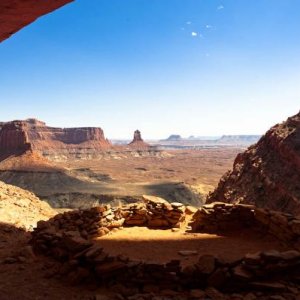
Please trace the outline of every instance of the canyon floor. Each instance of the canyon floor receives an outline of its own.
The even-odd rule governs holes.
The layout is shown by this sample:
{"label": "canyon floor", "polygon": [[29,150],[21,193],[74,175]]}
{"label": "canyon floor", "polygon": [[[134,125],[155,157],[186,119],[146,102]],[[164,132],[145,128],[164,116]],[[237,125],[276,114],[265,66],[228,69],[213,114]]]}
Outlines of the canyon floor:
{"label": "canyon floor", "polygon": [[12,164],[1,163],[0,180],[34,192],[40,198],[48,201],[54,208],[85,208],[102,203],[114,203],[136,201],[130,198],[146,194],[159,196],[171,202],[177,201],[196,206],[202,206],[207,193],[216,187],[220,177],[232,167],[235,156],[244,149],[232,147],[220,147],[211,149],[189,150],[170,150],[159,156],[142,155],[122,157],[122,155],[108,154],[101,159],[71,159],[51,162],[51,166],[46,165],[42,169],[40,165],[35,166],[19,162]]}

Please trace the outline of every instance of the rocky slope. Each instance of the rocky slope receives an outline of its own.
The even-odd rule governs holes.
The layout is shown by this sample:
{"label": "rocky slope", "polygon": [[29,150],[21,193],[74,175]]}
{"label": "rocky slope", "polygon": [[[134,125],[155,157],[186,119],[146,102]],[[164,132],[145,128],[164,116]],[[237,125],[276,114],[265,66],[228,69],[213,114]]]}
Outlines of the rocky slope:
{"label": "rocky slope", "polygon": [[0,30],[0,42],[8,38],[13,34],[27,25],[34,21],[39,17],[52,11],[74,0],[50,0],[43,1],[29,0],[1,0],[0,5],[0,21],[1,25]]}
{"label": "rocky slope", "polygon": [[82,158],[81,157],[89,156],[112,147],[109,141],[105,137],[102,129],[89,127],[83,128],[59,128],[49,127],[43,122],[33,119],[28,119],[23,121],[14,121],[2,124],[0,128],[0,159],[15,154],[19,154],[29,150],[35,151],[51,159],[54,159],[58,156]]}
{"label": "rocky slope", "polygon": [[254,204],[259,207],[264,207],[296,214],[300,214],[300,112],[296,115],[289,118],[284,122],[273,127],[260,139],[258,143],[248,148],[248,150],[238,155],[235,160],[233,170],[227,172],[220,181],[217,188],[208,197],[207,202],[221,201],[232,203],[249,203]]}
{"label": "rocky slope", "polygon": [[40,220],[46,220],[55,215],[55,211],[45,202],[40,200],[33,194],[20,188],[14,186],[8,185],[0,181],[0,218],[1,224],[9,224],[16,227],[20,227],[28,229],[35,227],[37,222]]}

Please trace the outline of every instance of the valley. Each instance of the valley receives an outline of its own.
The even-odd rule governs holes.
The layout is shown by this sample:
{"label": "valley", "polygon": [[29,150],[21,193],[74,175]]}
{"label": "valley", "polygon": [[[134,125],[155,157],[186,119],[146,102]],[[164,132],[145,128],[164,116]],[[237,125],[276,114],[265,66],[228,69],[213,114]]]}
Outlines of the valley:
{"label": "valley", "polygon": [[156,195],[166,199],[171,202],[178,201],[200,207],[205,201],[206,196],[217,184],[218,180],[232,165],[234,158],[242,149],[236,148],[220,148],[218,149],[186,150],[172,150],[159,155],[152,155],[145,151],[136,156],[131,154],[127,155],[123,153],[106,154],[102,159],[73,159],[57,161],[48,161],[48,164],[28,166],[28,162],[31,158],[11,163],[12,159],[0,163],[0,180],[31,191],[55,208],[87,208],[98,204],[109,203],[116,205],[134,201],[144,194]]}

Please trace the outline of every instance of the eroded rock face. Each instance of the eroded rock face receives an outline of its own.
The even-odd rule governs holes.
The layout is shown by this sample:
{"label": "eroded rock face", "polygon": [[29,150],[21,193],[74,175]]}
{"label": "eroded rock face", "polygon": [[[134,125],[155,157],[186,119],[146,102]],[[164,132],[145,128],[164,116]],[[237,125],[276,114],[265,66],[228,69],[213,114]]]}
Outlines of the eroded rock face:
{"label": "eroded rock face", "polygon": [[46,14],[51,12],[64,5],[73,1],[74,0],[45,0],[41,1],[31,0],[1,0],[0,3],[0,42],[8,38],[13,34],[34,21],[39,17]]}
{"label": "eroded rock face", "polygon": [[24,121],[15,121],[4,123],[0,129],[0,155],[5,155],[18,154],[29,149],[36,151],[46,156],[61,155],[59,154],[70,155],[79,155],[80,153],[91,152],[95,152],[110,148],[111,146],[110,142],[105,137],[102,129],[89,127],[85,128],[59,128],[49,127],[43,122],[33,119],[28,119]]}
{"label": "eroded rock face", "polygon": [[25,128],[24,123],[20,121],[16,121],[16,122],[3,124],[0,129],[0,150],[2,155],[8,154],[11,153],[18,154],[30,149],[30,145],[28,139]]}
{"label": "eroded rock face", "polygon": [[248,150],[240,154],[236,157],[232,171],[228,171],[221,179],[217,188],[208,197],[207,202],[221,201],[231,203],[241,203],[254,204],[259,207],[264,207],[296,214],[300,214],[300,112],[296,115],[289,118],[284,122],[273,127],[260,139],[258,143],[248,148]]}

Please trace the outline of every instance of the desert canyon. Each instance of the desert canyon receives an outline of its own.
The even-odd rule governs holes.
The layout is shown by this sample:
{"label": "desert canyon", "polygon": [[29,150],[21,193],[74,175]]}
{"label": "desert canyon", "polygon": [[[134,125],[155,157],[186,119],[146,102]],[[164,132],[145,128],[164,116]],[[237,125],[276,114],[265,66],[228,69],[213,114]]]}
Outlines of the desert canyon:
{"label": "desert canyon", "polygon": [[[178,134],[164,140],[147,141],[139,130],[134,131],[132,141],[115,142],[107,139],[101,127],[62,128],[49,126],[42,121],[32,118],[0,123],[0,300],[59,299],[106,300],[195,300],[201,299],[227,300],[300,300],[300,112],[282,123],[275,125],[262,136],[224,136],[216,140],[182,139]],[[5,0],[0,5],[0,20],[5,26],[0,26],[0,41],[5,39],[40,16],[72,1],[17,1]]]}

